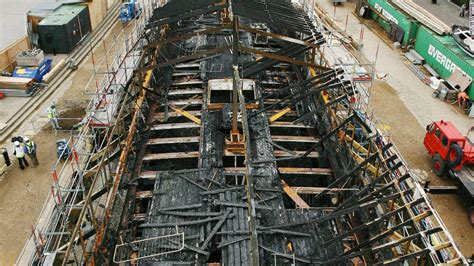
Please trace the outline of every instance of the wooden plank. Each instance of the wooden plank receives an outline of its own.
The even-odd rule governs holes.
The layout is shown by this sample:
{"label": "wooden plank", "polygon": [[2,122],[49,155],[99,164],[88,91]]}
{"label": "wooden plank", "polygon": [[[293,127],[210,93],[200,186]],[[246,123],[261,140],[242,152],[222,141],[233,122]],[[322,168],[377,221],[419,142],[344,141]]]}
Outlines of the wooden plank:
{"label": "wooden plank", "polygon": [[[173,100],[168,102],[169,105],[175,105],[173,106],[180,105],[199,105],[203,103],[202,99],[196,98],[198,99],[191,99]],[[161,104],[164,105],[164,104],[165,103]]]}
{"label": "wooden plank", "polygon": [[138,199],[152,198],[153,196],[153,191],[138,191],[135,193],[135,197]]}
{"label": "wooden plank", "polygon": [[20,89],[25,90],[29,88],[33,85],[33,79],[27,78],[10,77],[6,77],[0,76],[0,88],[9,89]]}
{"label": "wooden plank", "polygon": [[149,142],[148,140],[147,145],[167,144],[189,143],[198,143],[200,138],[198,137],[200,136],[194,136],[190,137],[183,137],[163,138],[157,138],[149,139]]}
{"label": "wooden plank", "polygon": [[[327,168],[301,168],[283,167],[279,167],[278,169],[281,174],[286,174],[290,175],[294,174],[309,175],[330,175],[332,174],[332,170]],[[234,174],[245,174],[246,172],[246,168],[244,167],[229,167],[223,169],[224,172]]]}
{"label": "wooden plank", "polygon": [[[322,192],[323,191],[327,190],[327,188],[325,187],[290,187],[298,194],[317,194]],[[348,191],[360,191],[357,189],[349,189],[331,188],[333,189],[329,189],[327,193],[330,194],[338,194],[335,192]]]}
{"label": "wooden plank", "polygon": [[189,81],[177,82],[173,82],[171,86],[178,86],[195,85],[202,85],[203,81],[201,80],[187,80]]}
{"label": "wooden plank", "polygon": [[[380,175],[382,171],[379,169],[377,172],[377,168],[373,165],[371,163],[367,163],[367,169],[375,175]],[[353,151],[351,151],[352,154],[357,163],[362,163],[365,159],[360,156],[360,155]]]}
{"label": "wooden plank", "polygon": [[195,94],[201,94],[203,93],[203,89],[197,88],[192,88],[190,89],[183,89],[171,90],[167,92],[168,96],[184,95]]}
{"label": "wooden plank", "polygon": [[[164,171],[143,171],[142,173],[141,171],[139,178],[148,179],[155,179],[157,174],[159,174],[163,172]],[[176,174],[187,173],[191,172],[200,171],[208,171],[208,169],[202,168],[197,168],[199,169],[193,168],[191,169],[187,169],[177,170],[173,172]]]}
{"label": "wooden plank", "polygon": [[271,136],[273,141],[276,142],[290,142],[309,143],[317,143],[319,142],[319,138],[317,138],[310,136],[300,136],[280,135],[273,135],[275,136]]}
{"label": "wooden plank", "polygon": [[[211,110],[219,110],[223,109],[224,105],[224,103],[209,103],[208,105],[208,109]],[[246,104],[246,109],[249,110],[253,109],[257,109],[259,108],[259,104],[257,103],[252,103],[250,104]]]}
{"label": "wooden plank", "polygon": [[137,213],[133,215],[133,219],[134,221],[138,221],[142,222],[145,221],[146,215],[146,213]]}
{"label": "wooden plank", "polygon": [[194,123],[171,123],[167,124],[161,124],[155,125],[150,129],[153,130],[164,130],[181,129],[200,128],[201,126]]}
{"label": "wooden plank", "polygon": [[193,158],[198,158],[199,156],[199,152],[197,151],[194,151],[190,152],[186,152],[168,153],[148,154],[144,156],[143,160],[146,161],[162,160],[171,159]]}
{"label": "wooden plank", "polygon": [[[181,117],[182,115],[176,112],[168,112],[167,116],[169,117],[167,118],[174,117]],[[197,117],[201,116],[202,115],[201,111],[186,111],[189,113]],[[164,118],[164,113],[159,113],[155,115],[154,118],[160,120]]]}
{"label": "wooden plank", "polygon": [[205,240],[199,249],[206,250],[207,247],[209,243],[214,236],[228,218],[231,212],[231,209],[228,209],[222,217],[218,222],[213,228],[211,232],[210,232]]}
{"label": "wooden plank", "polygon": [[[411,241],[408,250],[412,252],[416,252],[422,250],[422,248],[412,242]],[[406,237],[397,232],[394,232],[394,233],[390,238],[395,240],[396,241],[400,241]]]}
{"label": "wooden plank", "polygon": [[173,106],[170,106],[171,109],[185,117],[192,121],[198,125],[200,125],[202,124],[200,119],[188,112],[182,109],[177,108]]}
{"label": "wooden plank", "polygon": [[292,199],[299,208],[307,208],[311,207],[290,187],[288,185],[284,180],[281,180],[284,192]]}
{"label": "wooden plank", "polygon": [[[294,151],[291,153],[281,150],[275,150],[274,152],[274,156],[277,157],[285,157],[298,156],[302,156],[307,152],[305,151]],[[310,153],[305,157],[312,158],[319,158],[319,152],[314,151]]]}
{"label": "wooden plank", "polygon": [[[275,150],[274,152],[274,156],[277,157],[296,157],[300,156],[301,157],[307,152],[305,151],[292,151],[292,153],[286,151],[280,150]],[[312,158],[319,158],[319,152],[314,151],[310,153],[305,157]],[[226,151],[225,152],[224,156],[244,156],[244,154],[239,154]]]}
{"label": "wooden plank", "polygon": [[156,175],[162,172],[160,171],[144,171],[146,172],[141,172],[139,178],[146,179],[156,179]]}
{"label": "wooden plank", "polygon": [[290,174],[313,175],[330,175],[333,173],[332,169],[326,168],[303,168],[283,167],[279,167],[278,170],[279,170],[281,174]]}
{"label": "wooden plank", "polygon": [[[289,111],[286,115],[287,116],[298,116],[298,114],[294,111],[293,110]],[[279,110],[267,110],[266,112],[267,114],[271,114],[271,115],[275,114],[279,112]],[[279,89],[278,90],[279,92]]]}
{"label": "wooden plank", "polygon": [[181,68],[199,68],[200,66],[200,64],[198,63],[180,63],[182,64],[178,64],[173,67],[178,69]]}
{"label": "wooden plank", "polygon": [[292,110],[290,109],[292,108],[287,107],[289,108],[286,108],[280,111],[269,118],[269,122],[272,123],[274,122],[285,115]]}
{"label": "wooden plank", "polygon": [[309,128],[307,129],[313,128],[313,127],[302,124],[294,124],[291,122],[275,122],[271,124],[268,126],[273,127],[279,127],[296,128]]}

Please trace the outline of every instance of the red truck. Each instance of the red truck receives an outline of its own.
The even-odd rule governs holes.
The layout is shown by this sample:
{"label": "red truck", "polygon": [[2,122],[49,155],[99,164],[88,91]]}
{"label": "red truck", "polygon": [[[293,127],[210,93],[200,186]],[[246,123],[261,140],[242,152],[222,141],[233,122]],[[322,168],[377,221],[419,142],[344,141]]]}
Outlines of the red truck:
{"label": "red truck", "polygon": [[[423,142],[428,152],[432,156],[433,170],[439,177],[451,177],[456,180],[457,186],[453,189],[449,187],[431,187],[426,190],[431,193],[448,193],[452,192],[458,194],[468,211],[469,221],[474,225],[474,168],[470,169],[474,164],[474,144],[472,144],[468,137],[463,135],[451,122],[441,120],[430,124],[426,128],[426,134]],[[471,130],[474,130],[474,126]]]}

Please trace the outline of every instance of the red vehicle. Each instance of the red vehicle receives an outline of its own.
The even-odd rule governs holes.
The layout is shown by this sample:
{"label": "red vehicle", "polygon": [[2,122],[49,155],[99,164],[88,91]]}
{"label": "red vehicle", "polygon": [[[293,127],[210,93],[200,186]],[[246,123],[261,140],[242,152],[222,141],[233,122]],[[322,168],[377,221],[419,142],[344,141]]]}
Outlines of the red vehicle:
{"label": "red vehicle", "polygon": [[456,171],[458,171],[462,169],[464,165],[474,164],[474,147],[470,140],[465,136],[450,122],[441,120],[441,121],[433,123],[427,126],[427,132],[423,142],[426,148],[433,159],[433,171],[439,176],[443,176],[447,174],[449,169]]}
{"label": "red vehicle", "polygon": [[[450,176],[457,181],[457,186],[452,189],[445,187],[434,187],[428,188],[428,192],[433,193],[456,193],[460,197],[462,202],[468,211],[469,220],[474,226],[474,166],[474,146],[471,142],[468,137],[463,135],[451,122],[442,120],[428,125],[426,129],[427,131],[423,142],[428,152],[433,157],[433,171],[440,177]],[[474,130],[473,126],[470,131]]]}

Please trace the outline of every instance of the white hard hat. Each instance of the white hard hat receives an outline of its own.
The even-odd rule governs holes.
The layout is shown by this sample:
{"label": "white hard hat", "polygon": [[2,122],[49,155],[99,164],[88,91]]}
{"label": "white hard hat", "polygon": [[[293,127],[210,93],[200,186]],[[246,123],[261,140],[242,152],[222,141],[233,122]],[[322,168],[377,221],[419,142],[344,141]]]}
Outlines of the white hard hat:
{"label": "white hard hat", "polygon": [[24,137],[23,139],[26,143],[27,142],[30,140],[28,137]]}
{"label": "white hard hat", "polygon": [[15,146],[19,146],[20,144],[20,142],[19,141],[15,141],[14,144]]}

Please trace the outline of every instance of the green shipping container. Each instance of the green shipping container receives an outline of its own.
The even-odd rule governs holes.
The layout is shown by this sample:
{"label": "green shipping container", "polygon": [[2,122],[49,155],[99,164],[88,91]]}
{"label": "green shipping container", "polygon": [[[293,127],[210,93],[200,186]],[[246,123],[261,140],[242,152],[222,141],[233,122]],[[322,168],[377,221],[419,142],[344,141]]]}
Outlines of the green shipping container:
{"label": "green shipping container", "polygon": [[413,19],[407,16],[393,6],[385,0],[368,0],[368,3],[372,8],[385,17],[385,19],[381,17],[374,12],[371,13],[372,18],[376,20],[386,31],[390,32],[391,30],[390,22],[397,24],[404,32],[402,43],[403,47],[407,45],[416,37],[416,32],[418,28],[418,23]]}
{"label": "green shipping container", "polygon": [[[415,50],[422,56],[423,56],[427,63],[429,65],[439,74],[441,78],[445,79],[449,78],[452,72],[457,68],[471,77],[471,80],[474,76],[474,59],[472,58],[459,48],[454,40],[451,36],[440,36],[423,26],[418,29],[415,45]],[[472,83],[468,92],[471,99],[474,99],[474,91]]]}
{"label": "green shipping container", "polygon": [[70,53],[74,48],[91,30],[91,25],[88,7],[86,4],[74,4],[68,5],[64,4],[41,21],[38,25],[39,44],[45,53]]}

